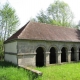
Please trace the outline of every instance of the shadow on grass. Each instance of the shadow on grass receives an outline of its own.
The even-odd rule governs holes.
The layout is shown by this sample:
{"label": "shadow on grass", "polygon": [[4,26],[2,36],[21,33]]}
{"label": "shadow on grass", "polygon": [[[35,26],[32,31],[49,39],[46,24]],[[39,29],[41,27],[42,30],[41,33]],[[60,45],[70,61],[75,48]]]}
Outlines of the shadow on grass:
{"label": "shadow on grass", "polygon": [[[6,67],[4,68],[11,67],[17,67],[18,69],[22,68],[15,65],[10,62],[2,61],[0,61],[0,66],[1,68]],[[24,68],[24,72],[26,70],[27,71],[27,75],[26,78],[27,76],[29,80],[39,80],[39,76],[34,73],[25,69]],[[0,80],[9,80],[8,77],[7,77],[3,75],[4,76],[0,76]]]}
{"label": "shadow on grass", "polygon": [[0,67],[11,67],[9,66],[17,67],[15,65],[10,62],[2,61],[0,61]]}

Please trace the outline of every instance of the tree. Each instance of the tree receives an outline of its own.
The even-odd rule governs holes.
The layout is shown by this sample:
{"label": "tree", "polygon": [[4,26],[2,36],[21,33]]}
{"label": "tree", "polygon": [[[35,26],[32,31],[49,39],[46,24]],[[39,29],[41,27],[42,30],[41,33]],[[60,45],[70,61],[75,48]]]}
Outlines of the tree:
{"label": "tree", "polygon": [[63,2],[64,1],[55,0],[54,3],[50,4],[46,11],[41,10],[39,14],[36,16],[35,20],[38,22],[47,23],[61,26],[71,27],[72,26],[73,18],[73,14],[71,10],[70,9],[70,8],[67,3]]}
{"label": "tree", "polygon": [[79,20],[76,26],[76,28],[80,30],[80,20]]}
{"label": "tree", "polygon": [[1,39],[0,42],[0,60],[2,60],[4,55],[3,53],[4,53],[3,45],[3,41]]}
{"label": "tree", "polygon": [[7,2],[2,8],[0,11],[0,38],[1,40],[5,40],[9,37],[15,32],[16,28],[17,25],[18,27],[19,21],[19,20],[16,14],[14,9],[12,7],[11,8]]}
{"label": "tree", "polygon": [[0,12],[0,58],[2,59],[4,55],[3,52],[4,52],[3,43],[6,39],[12,35],[16,30],[16,28],[19,24],[19,20],[16,14],[14,9],[12,7],[11,8],[7,2],[5,5],[1,7]]}

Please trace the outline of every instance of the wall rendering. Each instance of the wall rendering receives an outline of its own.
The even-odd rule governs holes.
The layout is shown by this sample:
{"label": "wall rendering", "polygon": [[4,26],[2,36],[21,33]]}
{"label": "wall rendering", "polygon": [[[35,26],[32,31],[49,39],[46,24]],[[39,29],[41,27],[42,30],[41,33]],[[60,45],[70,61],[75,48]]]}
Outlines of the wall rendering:
{"label": "wall rendering", "polygon": [[15,64],[16,66],[17,64],[17,41],[13,42],[7,43],[4,44],[4,55],[5,61],[11,62]]}
{"label": "wall rendering", "polygon": [[5,54],[5,61],[11,62],[15,64],[16,66],[17,64],[17,55],[15,55]]}
{"label": "wall rendering", "polygon": [[17,53],[17,41],[13,42],[12,42],[4,44],[5,50],[5,52],[13,53]]}

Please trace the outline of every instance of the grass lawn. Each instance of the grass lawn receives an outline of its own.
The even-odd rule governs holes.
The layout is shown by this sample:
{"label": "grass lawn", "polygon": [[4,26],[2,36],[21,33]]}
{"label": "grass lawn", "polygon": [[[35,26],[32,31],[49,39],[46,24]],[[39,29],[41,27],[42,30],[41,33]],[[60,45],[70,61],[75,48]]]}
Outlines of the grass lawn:
{"label": "grass lawn", "polygon": [[54,65],[49,67],[35,68],[38,70],[42,72],[43,72],[43,74],[42,78],[38,79],[39,80],[80,80],[80,63],[70,63],[70,64],[56,65]]}
{"label": "grass lawn", "polygon": [[[19,67],[13,65],[13,64],[7,62],[1,61],[0,62],[0,80],[33,80],[32,77],[33,77],[32,73],[29,72],[21,68],[17,68]],[[35,80],[36,80],[36,79],[35,78]]]}
{"label": "grass lawn", "polygon": [[0,61],[0,80],[80,80],[80,63],[74,63],[59,65],[52,65],[48,67],[41,67],[33,68],[40,71],[43,73],[42,77],[37,78],[35,79],[31,79],[33,78],[33,74],[32,74],[25,70],[21,68],[19,68],[11,64],[11,63]]}

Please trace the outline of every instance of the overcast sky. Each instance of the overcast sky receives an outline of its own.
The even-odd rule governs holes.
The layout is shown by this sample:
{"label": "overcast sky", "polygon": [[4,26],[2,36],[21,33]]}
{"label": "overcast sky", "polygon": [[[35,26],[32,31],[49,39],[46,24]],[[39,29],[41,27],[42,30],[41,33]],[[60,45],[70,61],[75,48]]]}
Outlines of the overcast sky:
{"label": "overcast sky", "polygon": [[[41,9],[43,10],[47,10],[46,9],[50,4],[54,2],[54,0],[0,0],[0,5],[6,4],[4,3],[8,1],[11,6],[16,10],[16,14],[17,14],[20,20],[20,27],[21,27],[25,24],[31,19],[29,18],[34,18],[37,14],[37,12],[38,14]],[[72,11],[74,13],[75,19],[74,17],[75,22],[78,22],[80,19],[80,0],[61,0],[67,3],[70,7]]]}

